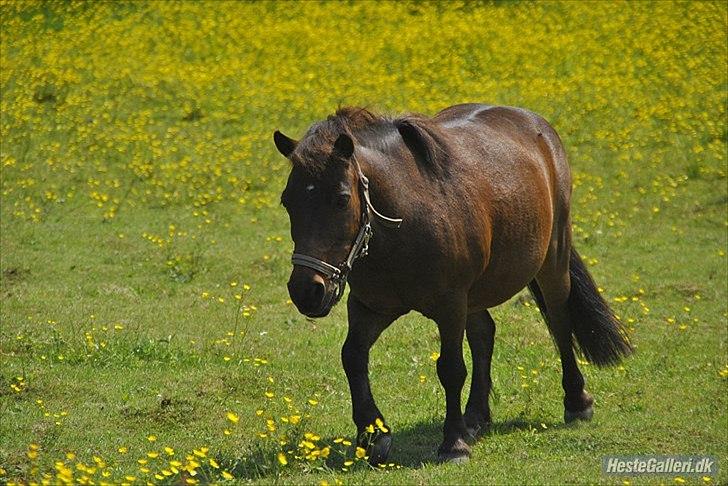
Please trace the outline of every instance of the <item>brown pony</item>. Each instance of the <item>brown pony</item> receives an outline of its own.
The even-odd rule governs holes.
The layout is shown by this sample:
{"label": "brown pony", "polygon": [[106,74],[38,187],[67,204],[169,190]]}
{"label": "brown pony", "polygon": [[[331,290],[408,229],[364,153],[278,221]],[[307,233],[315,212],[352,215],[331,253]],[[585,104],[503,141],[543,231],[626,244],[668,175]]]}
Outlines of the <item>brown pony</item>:
{"label": "brown pony", "polygon": [[[293,270],[288,283],[289,295],[300,312],[310,317],[324,317],[341,297],[348,280],[348,334],[340,354],[350,388],[359,444],[367,448],[371,464],[385,462],[391,446],[391,431],[374,401],[368,379],[369,349],[387,326],[413,309],[436,322],[442,340],[436,371],[446,394],[444,439],[437,453],[440,461],[464,461],[470,454],[469,442],[491,422],[488,400],[491,387],[490,368],[496,326],[487,309],[505,302],[527,286],[537,302],[560,353],[563,373],[565,420],[590,419],[593,412],[593,399],[585,390],[573,348],[579,349],[595,365],[613,365],[632,351],[626,335],[596,287],[585,266],[572,245],[570,221],[571,176],[563,146],[554,129],[541,117],[524,109],[463,103],[446,109],[431,118],[414,114],[390,119],[359,108],[345,108],[312,126],[298,143],[277,131],[273,137],[277,148],[293,165],[281,200],[289,214],[294,245]],[[473,358],[472,387],[463,415],[460,394],[467,374],[461,347],[466,334]]]}

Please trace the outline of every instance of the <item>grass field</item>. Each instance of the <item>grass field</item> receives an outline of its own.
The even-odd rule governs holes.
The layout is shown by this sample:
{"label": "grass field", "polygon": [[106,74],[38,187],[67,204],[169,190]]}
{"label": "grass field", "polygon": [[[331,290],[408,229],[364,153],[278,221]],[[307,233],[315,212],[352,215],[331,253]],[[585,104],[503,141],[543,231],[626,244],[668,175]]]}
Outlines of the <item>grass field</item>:
{"label": "grass field", "polygon": [[[288,484],[573,483],[728,484],[728,371],[726,118],[727,8],[725,2],[463,3],[27,2],[1,1],[1,136],[0,483],[66,482],[191,484],[229,480]],[[569,427],[562,423],[560,363],[538,311],[526,293],[492,311],[498,327],[493,365],[493,429],[474,447],[471,462],[461,466],[435,464],[445,404],[433,363],[439,346],[436,326],[419,315],[408,315],[390,328],[373,349],[371,371],[374,393],[395,434],[390,466],[372,471],[353,449],[348,390],[338,354],[347,329],[344,305],[323,320],[307,321],[291,306],[286,289],[291,248],[286,212],[277,204],[289,167],[272,145],[271,134],[277,127],[294,137],[341,105],[361,105],[390,113],[416,111],[428,114],[466,100],[523,106],[545,115],[562,135],[574,172],[574,232],[576,245],[634,342],[637,353],[617,368],[582,367],[596,402],[594,421]],[[721,461],[718,477],[602,477],[602,455],[649,454],[711,454]]]}

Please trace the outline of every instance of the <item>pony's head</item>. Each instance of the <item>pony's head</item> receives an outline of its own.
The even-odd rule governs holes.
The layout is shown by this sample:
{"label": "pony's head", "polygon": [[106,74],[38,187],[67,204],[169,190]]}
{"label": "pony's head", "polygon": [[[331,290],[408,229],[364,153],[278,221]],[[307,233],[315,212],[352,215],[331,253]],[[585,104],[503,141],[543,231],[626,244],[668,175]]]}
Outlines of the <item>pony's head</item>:
{"label": "pony's head", "polygon": [[355,148],[352,136],[335,120],[329,119],[312,126],[301,141],[296,141],[276,131],[273,139],[279,152],[291,161],[292,167],[286,186],[281,196],[281,202],[287,211],[290,219],[290,230],[294,245],[293,269],[288,282],[289,295],[299,311],[309,317],[325,317],[341,296],[346,276],[344,266],[350,258],[361,233],[363,222],[363,211],[366,207],[359,189],[359,174],[353,158]]}

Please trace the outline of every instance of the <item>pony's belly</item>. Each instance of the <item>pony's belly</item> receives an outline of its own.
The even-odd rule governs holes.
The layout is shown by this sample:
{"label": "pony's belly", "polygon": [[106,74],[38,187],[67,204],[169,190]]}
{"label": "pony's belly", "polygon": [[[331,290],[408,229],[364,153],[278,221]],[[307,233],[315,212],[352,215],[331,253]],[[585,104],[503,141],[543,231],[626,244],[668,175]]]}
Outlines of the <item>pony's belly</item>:
{"label": "pony's belly", "polygon": [[531,281],[527,280],[514,285],[499,285],[494,282],[480,281],[472,288],[468,295],[468,312],[470,313],[494,307],[505,302],[515,295]]}
{"label": "pony's belly", "polygon": [[468,293],[468,311],[472,312],[487,309],[502,304],[526,287],[534,278],[542,266],[546,253],[546,248],[525,255],[521,260],[491,264],[481,276],[473,284]]}

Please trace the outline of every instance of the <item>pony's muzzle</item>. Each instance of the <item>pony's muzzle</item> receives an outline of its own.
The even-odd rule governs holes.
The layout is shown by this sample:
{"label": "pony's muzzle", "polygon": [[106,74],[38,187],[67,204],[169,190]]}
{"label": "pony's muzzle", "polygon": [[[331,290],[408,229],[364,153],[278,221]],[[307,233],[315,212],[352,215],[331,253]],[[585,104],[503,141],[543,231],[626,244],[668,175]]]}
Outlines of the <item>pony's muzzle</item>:
{"label": "pony's muzzle", "polygon": [[299,312],[309,317],[323,317],[327,315],[331,309],[332,305],[332,291],[327,288],[326,281],[319,273],[304,267],[295,266],[287,285],[290,297]]}

